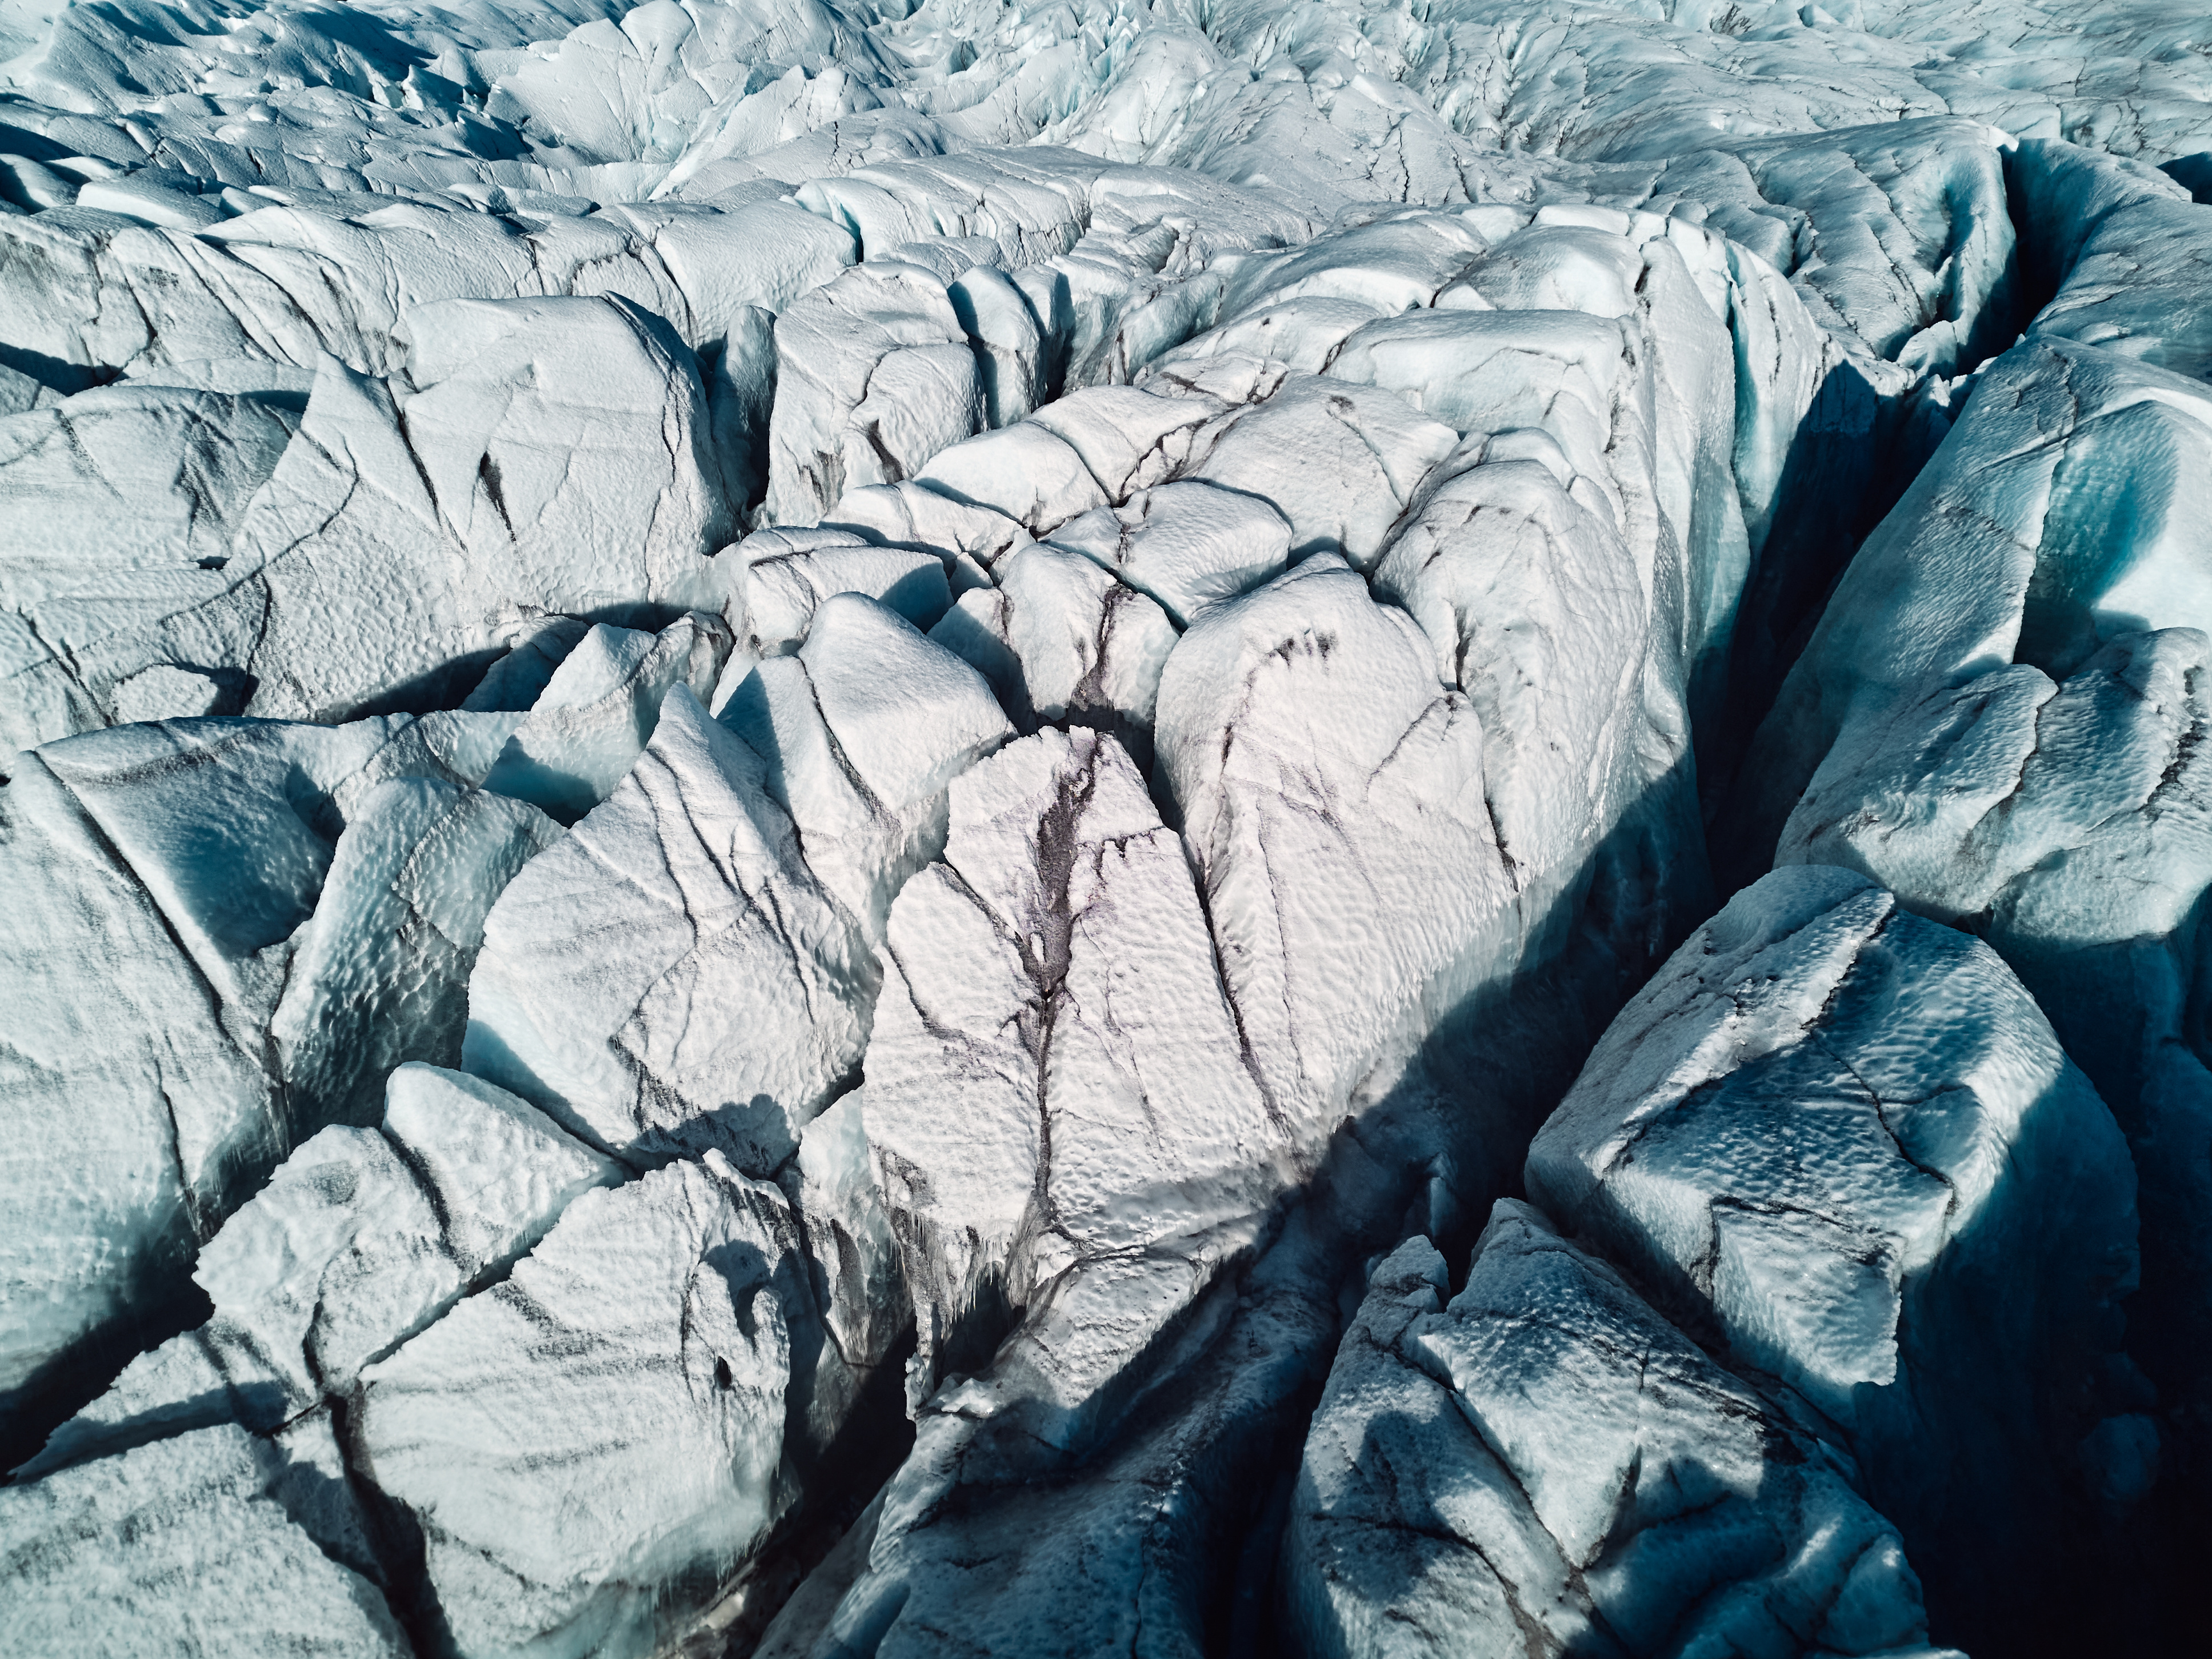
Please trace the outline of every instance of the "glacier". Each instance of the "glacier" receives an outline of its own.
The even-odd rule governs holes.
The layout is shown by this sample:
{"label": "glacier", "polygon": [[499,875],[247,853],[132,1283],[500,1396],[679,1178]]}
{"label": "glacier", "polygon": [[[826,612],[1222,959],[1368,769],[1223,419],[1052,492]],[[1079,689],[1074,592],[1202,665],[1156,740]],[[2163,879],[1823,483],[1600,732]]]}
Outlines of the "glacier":
{"label": "glacier", "polygon": [[2212,1431],[2212,31],[2172,0],[0,0],[0,1643],[11,1653],[896,1659],[1121,1654],[1925,1659],[2186,1649]]}

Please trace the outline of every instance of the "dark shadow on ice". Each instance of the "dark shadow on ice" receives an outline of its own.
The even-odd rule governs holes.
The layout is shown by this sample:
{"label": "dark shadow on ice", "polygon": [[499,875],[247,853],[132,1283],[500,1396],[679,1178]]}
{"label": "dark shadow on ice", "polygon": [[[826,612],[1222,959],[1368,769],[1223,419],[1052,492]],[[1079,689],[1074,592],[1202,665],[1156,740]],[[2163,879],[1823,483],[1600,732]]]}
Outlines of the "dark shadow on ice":
{"label": "dark shadow on ice", "polygon": [[89,1426],[72,1421],[49,1442],[31,1478],[41,1479],[56,1471],[196,1431],[234,1422],[261,1436],[279,1429],[293,1403],[279,1385],[263,1381],[213,1389],[120,1422]]}
{"label": "dark shadow on ice", "polygon": [[[1322,1266],[1304,1295],[1320,1328],[1298,1370],[1302,1383],[1238,1419],[1220,1413],[1201,1459],[1184,1465],[1174,1555],[1176,1584],[1164,1597],[1209,1653],[1254,1655],[1285,1651],[1273,1579],[1309,1425],[1340,1335],[1358,1306],[1371,1259],[1417,1233],[1435,1238],[1460,1280],[1493,1200],[1518,1195],[1528,1142],[1570,1086],[1605,1025],[1713,905],[1696,804],[1694,761],[1686,756],[1628,811],[1527,933],[1529,967],[1492,982],[1444,1013],[1392,1088],[1352,1108],[1330,1141],[1314,1179],[1284,1201],[1290,1216],[1273,1249],[1318,1248]],[[1206,1374],[1249,1340],[1243,1311],[1184,1380],[1147,1375],[1136,1386],[1137,1403],[1091,1464],[1097,1474],[1149,1439],[1172,1437],[1179,1419],[1218,1410]],[[1291,1292],[1266,1288],[1270,1256],[1264,1253],[1243,1276],[1247,1308]]]}
{"label": "dark shadow on ice", "polygon": [[[1425,1468],[1401,1469],[1409,1457],[1425,1452],[1438,1435],[1462,1436],[1471,1444],[1452,1449],[1452,1459],[1473,1457],[1491,1467],[1498,1486],[1516,1485],[1464,1414],[1455,1412],[1448,1429],[1401,1411],[1383,1411],[1367,1423],[1356,1459],[1377,1507],[1391,1505],[1391,1512],[1300,1516],[1307,1525],[1320,1523],[1358,1540],[1331,1559],[1332,1577],[1350,1598],[1390,1611],[1383,1617],[1419,1632],[1434,1648],[1446,1633],[1426,1629],[1412,1602],[1420,1580],[1444,1564],[1487,1589],[1504,1607],[1514,1607],[1515,1587],[1499,1577],[1484,1553],[1498,1540],[1468,1538],[1435,1504]],[[1557,1629],[1521,1632],[1531,1644],[1529,1650],[1564,1659],[1626,1659],[1632,1650],[1615,1638],[1600,1618],[1554,1646]],[[1296,1655],[1305,1651],[1296,1623],[1318,1611],[1293,1606],[1286,1583],[1273,1601],[1274,1646],[1261,1650]],[[1528,1535],[1545,1536],[1524,1497],[1518,1504]],[[1578,1590],[1580,1574],[1570,1571],[1567,1583]]]}
{"label": "dark shadow on ice", "polygon": [[2160,165],[2159,170],[2190,191],[2193,201],[2199,205],[2212,205],[2212,151],[2204,151],[2177,158]]}
{"label": "dark shadow on ice", "polygon": [[[2095,1422],[2124,1401],[2106,1397],[2100,1373],[2123,1357],[2134,1260],[2104,1259],[2087,1249],[2064,1218],[2075,1201],[2089,1202],[2070,1180],[2062,1192],[2002,1179],[1979,1212],[1947,1245],[1938,1270],[1908,1291],[1899,1319],[1900,1382],[1884,1388],[1863,1383],[1855,1392],[1864,1492],[1899,1528],[1926,1594],[1934,1638],[1986,1656],[2162,1650],[2156,1601],[2130,1589],[2186,1582],[2154,1571],[2171,1545],[2142,1514],[2131,1524],[2099,1501],[2081,1443]],[[2055,1083],[2025,1115],[2014,1144],[2014,1167],[2066,1170],[2059,1085]],[[2026,1353],[1998,1334],[2027,1285],[2041,1291]],[[1940,1381],[1912,1391],[1913,1374]]]}
{"label": "dark shadow on ice", "polygon": [[504,647],[465,653],[421,674],[387,685],[347,710],[338,720],[351,720],[386,714],[420,714],[456,707],[481,682],[494,663],[507,654]]}
{"label": "dark shadow on ice", "polygon": [[[1867,1445],[1859,1490],[1899,1529],[1924,1589],[1935,1638],[1982,1654],[2158,1650],[2155,1608],[2112,1587],[2146,1582],[2144,1563],[2185,1564],[2154,1507],[2116,1528],[2083,1448],[2085,1433],[2129,1400],[2082,1383],[2124,1340],[2113,1304],[2130,1263],[2094,1259],[2063,1218],[2073,1202],[2015,1185],[2000,1192],[1947,1249],[1945,1274],[1907,1302],[1902,1331],[1905,1381],[1861,1389],[1861,1430],[1850,1436],[1793,1399],[1790,1413],[1838,1446]],[[1664,831],[1688,782],[1686,765],[1616,829],[1531,934],[1542,951],[1538,965],[1473,995],[1440,1022],[1398,1085],[1345,1121],[1316,1180],[1292,1201],[1333,1228],[1339,1336],[1375,1255],[1414,1233],[1429,1232],[1462,1285],[1475,1234],[1494,1197],[1519,1195],[1524,1150],[1618,1009],[1706,913],[1690,878],[1665,879],[1672,843]],[[1317,1354],[1308,1387],[1277,1402],[1268,1422],[1248,1425],[1243,1454],[1227,1451],[1211,1489],[1214,1512],[1185,1544],[1192,1627],[1205,1631],[1206,1651],[1242,1655],[1292,1650],[1273,1578],[1288,1509],[1285,1498],[1331,1355]],[[2024,1353],[2003,1334],[2006,1312],[2029,1285],[2045,1287],[2039,1322]],[[1719,1358],[1717,1332],[1664,1286],[1638,1287]],[[2058,1110],[2035,1107],[2023,1123],[2021,1164],[2033,1164],[2028,1140],[2058,1132]],[[1122,1428],[1127,1437],[1177,1408],[1158,1392]],[[1772,1378],[1756,1378],[1770,1400],[1788,1395]],[[2067,1168],[2063,1153],[2045,1150],[2044,1168]],[[2181,1583],[2154,1568],[2148,1582]],[[1675,1571],[1654,1554],[1651,1573]]]}
{"label": "dark shadow on ice", "polygon": [[[2183,1561],[2161,1520],[2103,1497],[2088,1443],[2099,1423],[2141,1407],[2130,1389],[2124,1301],[2135,1269],[2132,1249],[2092,1249],[2131,1196],[2070,1155],[2088,1091],[2062,1073],[2024,1113],[2002,1174],[1932,1261],[1907,1278],[1899,1321],[1897,1380],[1853,1388],[1846,1421],[1832,1419],[1781,1380],[1735,1354],[1711,1305],[1676,1263],[1662,1256],[1608,1249],[1605,1260],[1660,1316],[1778,1407],[1778,1413],[1856,1464],[1851,1484],[1898,1530],[1923,1591],[1934,1640],[1979,1655],[2160,1651],[2157,1608],[2126,1586],[2182,1583]],[[1795,1044],[1731,1073],[1718,1087],[1768,1073],[1743,1095],[1791,1093]],[[1868,1019],[1873,987],[1847,978],[1831,1003],[1837,1020]],[[1797,1149],[1777,1142],[1776,1158],[1796,1157]]]}
{"label": "dark shadow on ice", "polygon": [[130,1361],[213,1317],[213,1304],[190,1276],[198,1250],[178,1216],[177,1235],[167,1249],[149,1252],[138,1263],[129,1283],[117,1291],[118,1313],[42,1365],[23,1382],[0,1399],[0,1469],[13,1470],[39,1454],[53,1431],[100,1395]]}
{"label": "dark shadow on ice", "polygon": [[[905,1412],[903,1368],[915,1347],[912,1328],[868,1376],[846,1421],[826,1447],[803,1466],[806,1501],[796,1506],[763,1543],[738,1583],[744,1607],[732,1621],[701,1628],[665,1651],[668,1659],[726,1659],[750,1652],[765,1628],[805,1579],[824,1562],[906,1460],[915,1443],[915,1428]],[[719,1585],[706,1584],[695,1601],[711,1601]],[[787,1429],[787,1447],[793,1444],[793,1431]]]}
{"label": "dark shadow on ice", "polygon": [[[2017,1482],[2038,1486],[2051,1522],[2025,1548],[2008,1553],[2001,1538],[1961,1539],[1959,1529],[1930,1522],[1923,1576],[1940,1619],[1957,1602],[1963,1644],[1978,1652],[2162,1652],[2212,1537],[2200,1424],[2191,1437],[2189,1402],[2212,1352],[2212,1328],[2203,1316],[2201,1289],[2173,1273],[2173,1256],[2155,1235],[2142,1241],[2141,1281],[2105,1322],[2059,1322],[2039,1338],[2055,1361],[2031,1401],[2039,1424],[2065,1424],[2063,1434],[2040,1428],[2002,1450],[1993,1436],[1999,1424],[1960,1423],[1964,1442]],[[2190,1196],[2202,1194],[2212,1152],[2212,1079],[2203,1063],[2205,971],[2177,959],[2208,936],[2201,923],[2210,899],[2203,898],[2172,935],[2007,959],[2071,1057],[2097,1086],[2133,1148],[2138,1212],[2195,1214],[2200,1229],[2212,1225]],[[2006,1218],[1995,1206],[1960,1237],[1972,1273],[1918,1327],[1923,1337],[2002,1301],[2022,1279],[2071,1284],[2065,1304],[2087,1307],[2096,1273],[2119,1272],[2060,1244],[2033,1267],[2005,1247],[2004,1225],[2021,1232],[2050,1224],[2040,1212]],[[2142,1492],[2097,1448],[2102,1425],[2130,1417],[2164,1421]],[[2144,1041],[2145,1032],[2185,985],[2200,988],[2184,1028],[2194,1046]],[[2023,1572],[2051,1586],[2041,1598],[2019,1594]],[[1958,1480],[1985,1480],[1983,1468],[1954,1458]],[[1986,1413],[1981,1389],[1969,1389],[1966,1405]],[[1870,1481],[1893,1472],[1869,1468]]]}
{"label": "dark shadow on ice", "polygon": [[1748,577],[1729,650],[1726,701],[1698,731],[1700,795],[1718,893],[1723,897],[1764,875],[1771,864],[1773,834],[1746,831],[1746,815],[1735,784],[1746,752],[1854,556],[1940,446],[1957,410],[1937,408],[1915,394],[1885,398],[1847,361],[1830,370],[1794,435],[1782,468],[1770,534]]}
{"label": "dark shadow on ice", "polygon": [[118,369],[74,363],[24,347],[0,342],[0,365],[21,373],[65,398],[97,386],[106,384],[118,378]]}
{"label": "dark shadow on ice", "polygon": [[346,1467],[349,1483],[366,1522],[371,1548],[382,1570],[381,1590],[415,1653],[422,1659],[444,1659],[458,1651],[458,1644],[428,1571],[428,1541],[421,1522],[405,1505],[385,1494],[374,1478],[372,1464],[361,1441],[357,1411],[352,1401],[332,1401],[333,1428]]}
{"label": "dark shadow on ice", "polygon": [[[328,715],[328,723],[339,723],[386,714],[422,714],[458,708],[513,647],[501,645],[462,653],[425,672],[383,687],[343,711]],[[577,621],[657,633],[687,613],[686,606],[662,602],[611,603],[570,613]],[[198,669],[211,677],[237,670]]]}

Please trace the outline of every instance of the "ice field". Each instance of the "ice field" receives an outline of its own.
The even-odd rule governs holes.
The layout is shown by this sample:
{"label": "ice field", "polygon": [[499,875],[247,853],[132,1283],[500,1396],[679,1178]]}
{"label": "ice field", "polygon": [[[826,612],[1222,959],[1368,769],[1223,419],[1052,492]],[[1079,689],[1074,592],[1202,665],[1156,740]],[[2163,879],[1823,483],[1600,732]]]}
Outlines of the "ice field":
{"label": "ice field", "polygon": [[1976,1659],[2193,1651],[2212,1435],[2212,12],[2174,0],[0,0],[0,1650],[11,1655],[1242,1659]]}

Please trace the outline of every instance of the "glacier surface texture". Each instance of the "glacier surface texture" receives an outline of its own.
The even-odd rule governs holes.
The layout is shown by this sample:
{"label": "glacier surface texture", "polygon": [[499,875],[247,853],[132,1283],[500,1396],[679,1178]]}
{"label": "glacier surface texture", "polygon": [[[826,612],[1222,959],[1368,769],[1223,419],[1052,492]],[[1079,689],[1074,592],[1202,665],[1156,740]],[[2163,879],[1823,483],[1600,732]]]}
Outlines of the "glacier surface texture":
{"label": "glacier surface texture", "polygon": [[0,1652],[22,1658],[394,1655],[398,1659],[1979,1659],[2202,1651],[2212,1392],[2212,16],[2172,0],[0,0]]}

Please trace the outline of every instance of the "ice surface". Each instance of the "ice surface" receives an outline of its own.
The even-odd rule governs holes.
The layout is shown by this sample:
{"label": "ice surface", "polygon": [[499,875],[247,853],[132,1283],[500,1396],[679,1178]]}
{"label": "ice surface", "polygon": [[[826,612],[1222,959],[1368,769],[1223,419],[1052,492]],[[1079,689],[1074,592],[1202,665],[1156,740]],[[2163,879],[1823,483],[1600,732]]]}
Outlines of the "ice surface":
{"label": "ice surface", "polygon": [[744,1167],[767,1174],[790,1155],[803,1124],[854,1079],[876,979],[857,922],[805,866],[790,817],[767,790],[768,762],[712,720],[686,687],[670,691],[650,743],[613,793],[507,887],[484,921],[484,943],[471,976],[464,1066],[528,1098],[596,1147],[651,1162],[720,1146]]}
{"label": "ice surface", "polygon": [[746,538],[730,555],[743,562],[745,634],[732,657],[714,698],[718,711],[728,690],[761,658],[791,654],[804,642],[817,607],[839,593],[860,593],[877,599],[921,627],[933,623],[951,603],[943,561],[925,549],[872,542],[856,530],[818,528],[796,531],[761,530]]}
{"label": "ice surface", "polygon": [[[2162,334],[2110,333],[2108,345],[2080,345],[2059,331],[2089,331],[2110,276],[2068,285],[2027,342],[1987,368],[1952,436],[1842,582],[1753,750],[1769,787],[1763,824],[1782,821],[1778,860],[1848,864],[1888,884],[1915,911],[1981,933],[2038,996],[2060,1037],[2110,1103],[2136,1154],[2143,1224],[2143,1288],[2131,1311],[2132,1346],[2162,1388],[2182,1398],[2207,1398],[2212,1241],[2203,1223],[2212,1093],[2204,1048],[2182,1011],[2197,993],[2201,897],[2212,878],[2203,842],[2206,792],[2199,755],[2205,634],[2203,462],[2212,418],[2203,383],[2158,365],[2160,340],[2189,341],[2203,303],[2175,296],[2152,318]],[[2113,211],[2203,213],[2115,169],[2107,176],[2082,167],[2076,185],[2118,181],[2143,193],[2148,206]]]}
{"label": "ice surface", "polygon": [[1055,545],[1083,554],[1161,605],[1178,629],[1185,628],[1212,604],[1232,598],[1280,573],[1289,554],[1289,526],[1266,498],[1189,481],[1133,492],[1121,507],[1095,510],[1060,526],[1051,538]]}
{"label": "ice surface", "polygon": [[1115,732],[1133,756],[1149,763],[1160,675],[1176,641],[1176,629],[1162,607],[1096,563],[1051,543],[1025,546],[1005,558],[994,572],[995,586],[970,591],[931,631],[930,637],[979,670],[1019,726],[1032,731],[1041,723],[1079,724]]}
{"label": "ice surface", "polygon": [[826,1352],[789,1206],[774,1187],[746,1181],[712,1151],[703,1164],[677,1163],[613,1191],[586,1194],[504,1283],[477,1296],[366,1373],[359,1431],[367,1468],[422,1528],[429,1584],[458,1652],[650,1653],[701,1594],[744,1561],[794,1494],[786,1460],[786,1395]]}
{"label": "ice surface", "polygon": [[718,718],[765,762],[764,787],[791,817],[808,866],[872,944],[879,941],[892,902],[908,878],[941,850],[947,828],[948,787],[960,773],[1014,734],[983,678],[953,653],[922,637],[893,611],[849,591],[824,601],[802,647],[793,657],[763,661],[729,695]]}
{"label": "ice surface", "polygon": [[241,1654],[406,1655],[411,1649],[375,1585],[328,1553],[300,1515],[313,1512],[331,1474],[295,1463],[235,1427],[214,1427],[0,1492],[0,1559],[9,1579],[10,1650],[27,1655],[111,1655],[201,1650]]}
{"label": "ice surface", "polygon": [[2212,310],[2203,303],[2199,276],[2212,246],[2212,223],[2173,182],[2142,164],[2046,141],[2021,143],[2007,165],[2016,210],[2034,233],[2035,274],[2057,291],[2034,319],[2033,333],[2103,346],[2201,381],[2212,378]]}
{"label": "ice surface", "polygon": [[406,1060],[457,1060],[462,988],[492,891],[557,830],[528,807],[471,793],[439,758],[430,722],[390,716],[340,726],[190,720],[90,732],[21,757],[4,798],[11,945],[30,995],[14,1018],[6,1085],[21,1129],[8,1153],[9,1190],[38,1222],[9,1231],[9,1389],[37,1390],[41,1370],[69,1371],[78,1344],[105,1355],[117,1325],[173,1296],[193,1252],[296,1143],[332,1121],[374,1121],[388,1066]]}
{"label": "ice surface", "polygon": [[[728,579],[708,560],[732,528],[726,484],[709,439],[706,396],[690,354],[664,321],[622,300],[455,301],[410,310],[398,325],[407,349],[388,380],[363,375],[328,356],[307,360],[317,374],[289,442],[234,513],[234,525],[173,548],[137,547],[130,569],[103,575],[97,601],[74,584],[52,597],[30,589],[12,606],[36,622],[13,680],[24,689],[9,717],[15,741],[26,744],[107,723],[117,685],[143,700],[145,670],[164,665],[214,666],[234,690],[227,713],[331,720],[391,708],[434,708],[459,699],[506,646],[501,630],[529,611],[636,614],[727,604]],[[117,480],[131,522],[161,513],[156,476]]]}
{"label": "ice surface", "polygon": [[361,1124],[376,1117],[386,1071],[402,1059],[458,1061],[465,1014],[465,988],[487,913],[499,892],[529,859],[557,839],[557,828],[526,804],[419,777],[380,783],[367,795],[335,847],[317,908],[301,938],[269,1030],[279,1063],[294,1094],[318,1103],[318,1118]]}
{"label": "ice surface", "polygon": [[1449,1298],[1443,1261],[1425,1238],[1410,1241],[1377,1265],[1314,1417],[1283,1546],[1291,1622],[1307,1650],[1322,1654],[1401,1655],[1486,1652],[1929,1654],[1919,1585],[1895,1531],[1850,1487],[1848,1469],[1656,1315],[1608,1266],[1568,1242],[1531,1206],[1499,1202],[1460,1294]]}
{"label": "ice surface", "polygon": [[693,611],[653,636],[635,629],[594,626],[562,658],[482,780],[484,789],[533,804],[570,823],[606,798],[646,746],[670,689],[681,683],[702,699],[711,695],[730,653],[731,639],[720,619]]}
{"label": "ice surface", "polygon": [[780,522],[812,523],[849,487],[898,482],[917,472],[937,452],[973,434],[986,417],[980,369],[944,283],[927,269],[887,258],[860,265],[801,300],[777,320],[776,353],[780,369],[771,427],[768,511]]}
{"label": "ice surface", "polygon": [[992,508],[1017,521],[1034,536],[1046,534],[1079,514],[1105,504],[1107,492],[1088,466],[1083,453],[1041,420],[1021,423],[980,440],[948,447],[921,470],[918,481],[963,503]]}
{"label": "ice surface", "polygon": [[1095,1440],[1127,1383],[1121,1375],[1263,1230],[1293,1147],[1242,1048],[1178,838],[1164,828],[1124,750],[1108,735],[1048,730],[1012,745],[956,783],[945,861],[924,872],[899,896],[882,952],[886,981],[870,1053],[863,1115],[914,1293],[921,1340],[910,1397],[920,1407],[939,1379],[997,1348],[1012,1315],[1022,1334],[997,1356],[988,1382],[954,1391],[937,1409],[991,1420],[986,1434],[1015,1459],[1025,1437],[1067,1452]]}
{"label": "ice surface", "polygon": [[1237,603],[1215,609],[1182,637],[1163,680],[1158,730],[1161,769],[1173,788],[1223,957],[1224,975],[1268,1095],[1308,1138],[1332,1126],[1352,1089],[1394,1046],[1400,1058],[1432,1019],[1473,988],[1499,950],[1512,889],[1483,793],[1482,726],[1465,698],[1439,688],[1429,642],[1406,612],[1377,604],[1342,558],[1319,554]]}
{"label": "ice surface", "polygon": [[[1843,0],[1006,5],[1002,0],[0,1],[0,1089],[15,1129],[0,1161],[0,1497],[40,1533],[32,1646],[762,1654],[2014,1650],[2160,1647],[2212,1451],[2212,1181],[2198,919],[2212,876],[2203,757],[2212,83],[2195,14],[2169,0]],[[240,1546],[204,1591],[165,1564],[200,1516]],[[1609,1439],[1625,1351],[1639,1352],[1639,1440]]]}
{"label": "ice surface", "polygon": [[1899,908],[1898,897],[1851,872],[1808,865],[1779,869],[1738,896],[1684,945],[1614,1023],[1528,1153],[1528,1191],[1565,1226],[1600,1242],[1737,1364],[1804,1401],[1858,1460],[1871,1498],[1897,1522],[1917,1557],[1941,1570],[1945,1612],[1985,1629],[2028,1630],[2039,1598],[1960,1540],[2003,1539],[2007,1560],[2060,1572],[2067,1498],[2040,1448],[2074,1443],[2102,1415],[2096,1380],[2118,1344],[2136,1271],[2135,1172],[2111,1114],[2062,1049],[2035,1003],[1986,945]]}
{"label": "ice surface", "polygon": [[618,1165],[580,1146],[526,1103],[468,1075],[410,1062],[391,1071],[386,1106],[379,1128],[331,1127],[307,1139],[202,1249],[194,1276],[216,1307],[213,1320],[127,1365],[110,1392],[60,1427],[24,1472],[29,1475],[204,1424],[233,1421],[267,1436],[329,1400],[349,1401],[363,1365],[384,1356],[536,1242],[581,1191],[619,1180]]}

